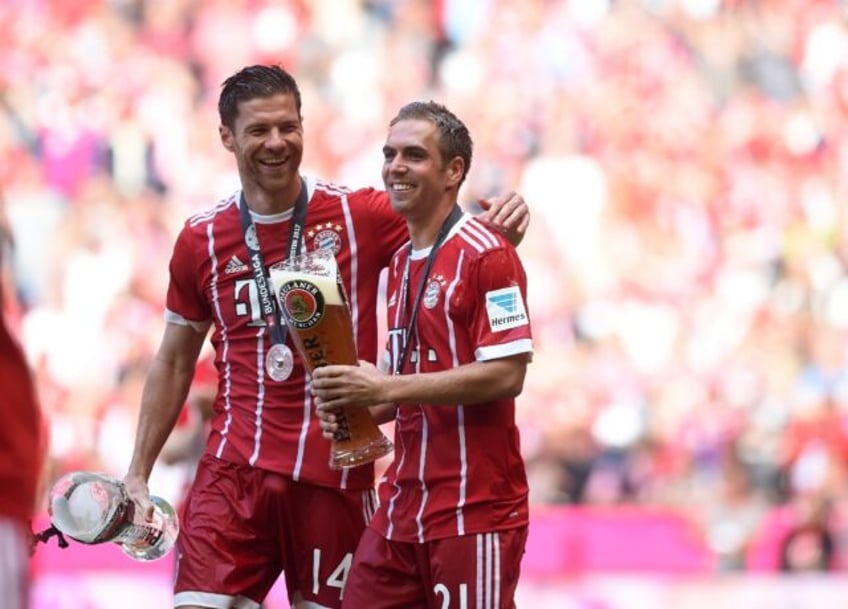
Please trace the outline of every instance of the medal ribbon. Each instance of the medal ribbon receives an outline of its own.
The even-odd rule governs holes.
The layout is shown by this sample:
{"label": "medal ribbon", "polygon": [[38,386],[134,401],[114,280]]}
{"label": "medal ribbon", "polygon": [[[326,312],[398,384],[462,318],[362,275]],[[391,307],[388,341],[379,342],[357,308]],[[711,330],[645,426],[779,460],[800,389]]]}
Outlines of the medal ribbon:
{"label": "medal ribbon", "polygon": [[[463,213],[459,205],[455,205],[443,223],[435,241],[429,253],[413,304],[412,311],[402,337],[400,353],[395,361],[395,366],[392,374],[401,374],[407,356],[409,352],[408,348],[411,341],[411,333],[416,327],[418,312],[425,285],[438,249],[447,236],[451,229],[461,217]],[[410,244],[401,285],[401,290],[403,306],[407,307],[409,295],[410,263],[412,252],[412,244]]]}
{"label": "medal ribbon", "polygon": [[[242,191],[240,201],[240,216],[245,245],[248,252],[250,266],[257,288],[262,314],[269,329],[272,345],[285,344],[287,333],[287,328],[277,307],[276,300],[272,296],[269,278],[262,254],[259,247],[258,236]],[[301,189],[293,210],[291,225],[288,242],[288,259],[298,255],[301,249],[303,240],[303,228],[305,223],[308,194],[305,182],[301,177]],[[253,232],[254,239],[248,239],[249,230]]]}

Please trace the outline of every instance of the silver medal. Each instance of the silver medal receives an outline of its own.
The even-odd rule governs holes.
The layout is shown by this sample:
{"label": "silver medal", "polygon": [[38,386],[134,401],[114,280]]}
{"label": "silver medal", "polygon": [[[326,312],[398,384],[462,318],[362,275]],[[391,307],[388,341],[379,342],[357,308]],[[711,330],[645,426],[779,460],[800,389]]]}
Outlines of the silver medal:
{"label": "silver medal", "polygon": [[273,344],[267,354],[265,364],[266,371],[269,377],[276,381],[284,381],[291,375],[293,368],[293,355],[291,350],[286,344]]}

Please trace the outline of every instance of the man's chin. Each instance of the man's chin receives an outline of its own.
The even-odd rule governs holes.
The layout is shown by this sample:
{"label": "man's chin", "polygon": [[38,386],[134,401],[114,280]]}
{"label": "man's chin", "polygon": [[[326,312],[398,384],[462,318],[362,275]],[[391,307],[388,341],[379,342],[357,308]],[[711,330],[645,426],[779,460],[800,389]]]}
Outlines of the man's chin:
{"label": "man's chin", "polygon": [[284,192],[294,187],[292,186],[298,183],[298,174],[287,171],[284,173],[280,172],[273,175],[267,174],[262,176],[261,185],[267,190],[271,192]]}
{"label": "man's chin", "polygon": [[408,201],[404,199],[399,200],[392,195],[390,195],[390,199],[391,205],[395,213],[401,215],[405,215],[409,212],[410,206]]}

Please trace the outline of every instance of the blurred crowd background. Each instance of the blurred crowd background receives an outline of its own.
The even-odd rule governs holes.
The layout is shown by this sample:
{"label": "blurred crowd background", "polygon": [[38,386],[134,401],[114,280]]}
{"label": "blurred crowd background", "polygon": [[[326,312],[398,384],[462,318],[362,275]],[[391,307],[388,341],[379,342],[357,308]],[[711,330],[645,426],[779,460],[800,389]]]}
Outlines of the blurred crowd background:
{"label": "blurred crowd background", "polygon": [[[6,0],[0,4],[0,173],[6,225],[14,239],[14,298],[7,305],[34,369],[50,433],[48,481],[72,469],[96,469],[123,476],[131,453],[141,385],[161,334],[170,246],[185,218],[238,188],[234,160],[218,143],[216,102],[222,80],[246,64],[279,62],[297,77],[303,94],[306,145],[303,172],[352,186],[377,185],[387,123],[401,105],[416,98],[442,101],[466,121],[475,139],[475,156],[462,201],[471,209],[479,198],[509,189],[522,193],[531,207],[532,225],[519,251],[527,270],[536,352],[518,408],[534,506],[571,505],[591,510],[622,506],[663,507],[693,521],[722,571],[751,568],[751,547],[767,522],[781,528],[778,560],[784,569],[841,570],[848,562],[848,205],[848,5],[832,0],[106,0]],[[186,472],[173,465],[167,471],[177,488]]]}

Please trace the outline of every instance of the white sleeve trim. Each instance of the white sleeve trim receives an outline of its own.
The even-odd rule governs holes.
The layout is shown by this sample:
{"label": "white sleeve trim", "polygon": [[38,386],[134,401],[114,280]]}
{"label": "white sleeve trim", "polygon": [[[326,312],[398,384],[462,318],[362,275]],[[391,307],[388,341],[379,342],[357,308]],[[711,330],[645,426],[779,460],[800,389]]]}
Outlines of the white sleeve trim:
{"label": "white sleeve trim", "polygon": [[191,321],[176,313],[167,309],[165,309],[164,318],[166,322],[184,326],[189,326],[199,333],[205,334],[211,325],[211,320],[197,321]]}
{"label": "white sleeve trim", "polygon": [[506,343],[488,346],[480,347],[475,350],[475,359],[478,361],[485,361],[503,358],[522,353],[527,353],[532,356],[533,350],[532,338],[525,338]]}

